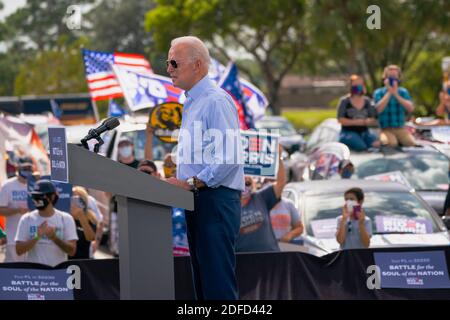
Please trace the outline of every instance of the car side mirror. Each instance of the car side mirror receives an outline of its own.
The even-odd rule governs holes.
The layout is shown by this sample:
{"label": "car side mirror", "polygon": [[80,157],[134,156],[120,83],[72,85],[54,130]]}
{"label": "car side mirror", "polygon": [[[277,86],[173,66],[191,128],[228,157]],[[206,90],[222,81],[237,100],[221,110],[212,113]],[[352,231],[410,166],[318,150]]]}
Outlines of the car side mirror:
{"label": "car side mirror", "polygon": [[450,216],[443,216],[442,219],[444,224],[449,231],[450,229]]}

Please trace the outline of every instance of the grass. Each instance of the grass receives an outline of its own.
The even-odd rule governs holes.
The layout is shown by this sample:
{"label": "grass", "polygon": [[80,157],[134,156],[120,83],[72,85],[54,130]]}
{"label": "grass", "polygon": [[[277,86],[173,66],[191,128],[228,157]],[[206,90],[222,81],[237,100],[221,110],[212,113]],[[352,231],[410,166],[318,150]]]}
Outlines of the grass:
{"label": "grass", "polygon": [[328,118],[336,118],[336,111],[333,107],[333,109],[289,109],[282,112],[282,116],[286,117],[294,126],[297,129],[307,129],[311,131],[319,124],[324,120]]}

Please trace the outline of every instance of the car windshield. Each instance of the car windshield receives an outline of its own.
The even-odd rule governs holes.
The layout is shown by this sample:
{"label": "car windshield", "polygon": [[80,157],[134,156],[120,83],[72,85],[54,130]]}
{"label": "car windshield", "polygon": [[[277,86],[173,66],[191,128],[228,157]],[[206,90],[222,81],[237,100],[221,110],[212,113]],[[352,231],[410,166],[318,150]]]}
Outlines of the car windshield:
{"label": "car windshield", "polygon": [[395,155],[394,157],[387,157],[369,160],[355,165],[355,176],[360,179],[367,177],[384,173],[397,171],[401,172],[416,191],[435,190],[444,190],[448,187],[449,181],[448,173],[449,167],[449,161],[445,156],[439,153],[425,153]]}
{"label": "car windshield", "polygon": [[287,136],[296,134],[296,132],[292,125],[289,122],[285,121],[267,120],[263,120],[262,121],[258,121],[255,125],[257,129],[265,129],[272,130],[277,129],[280,131],[280,135],[283,136]]}
{"label": "car windshield", "polygon": [[[145,130],[134,130],[136,131],[123,132],[121,136],[126,136],[131,139],[134,143],[135,153],[135,157],[138,161],[144,159],[144,152],[146,135]],[[176,144],[167,143],[163,142],[155,136],[153,136],[153,161],[163,161],[165,154],[172,152]]]}
{"label": "car windshield", "polygon": [[[438,225],[432,217],[430,212],[414,194],[406,192],[380,192],[366,192],[363,207],[367,217],[371,218],[373,234],[396,233],[432,233],[440,231]],[[327,194],[307,196],[305,202],[305,220],[306,231],[308,235],[318,238],[334,238],[337,226],[337,219],[342,213],[342,208],[345,202],[343,194],[334,193],[332,194]]]}

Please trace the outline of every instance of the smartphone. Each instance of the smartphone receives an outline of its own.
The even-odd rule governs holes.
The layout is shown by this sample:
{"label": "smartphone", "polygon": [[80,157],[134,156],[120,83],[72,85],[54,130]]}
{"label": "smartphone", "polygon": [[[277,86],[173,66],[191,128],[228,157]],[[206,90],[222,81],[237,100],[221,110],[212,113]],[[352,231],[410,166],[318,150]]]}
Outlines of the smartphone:
{"label": "smartphone", "polygon": [[389,77],[388,80],[389,80],[389,84],[392,88],[394,85],[395,81],[397,81],[397,79],[392,77]]}
{"label": "smartphone", "polygon": [[356,220],[358,220],[360,216],[361,212],[361,205],[355,205],[353,208],[353,218]]}

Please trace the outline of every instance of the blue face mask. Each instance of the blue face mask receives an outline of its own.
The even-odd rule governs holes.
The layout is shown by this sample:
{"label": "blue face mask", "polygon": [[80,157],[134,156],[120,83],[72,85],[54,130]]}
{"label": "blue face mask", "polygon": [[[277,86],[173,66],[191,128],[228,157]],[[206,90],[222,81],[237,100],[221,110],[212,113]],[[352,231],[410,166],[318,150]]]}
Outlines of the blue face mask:
{"label": "blue face mask", "polygon": [[361,85],[355,85],[351,86],[351,93],[355,95],[362,95],[363,93],[363,86]]}
{"label": "blue face mask", "polygon": [[352,171],[348,169],[344,169],[341,174],[341,178],[344,179],[350,179],[353,173]]}
{"label": "blue face mask", "polygon": [[19,169],[18,172],[19,176],[20,176],[25,179],[27,179],[32,176],[32,171],[30,170]]}

